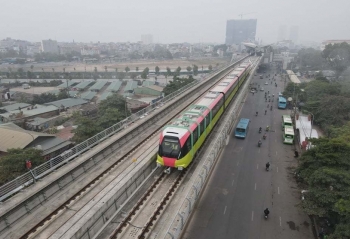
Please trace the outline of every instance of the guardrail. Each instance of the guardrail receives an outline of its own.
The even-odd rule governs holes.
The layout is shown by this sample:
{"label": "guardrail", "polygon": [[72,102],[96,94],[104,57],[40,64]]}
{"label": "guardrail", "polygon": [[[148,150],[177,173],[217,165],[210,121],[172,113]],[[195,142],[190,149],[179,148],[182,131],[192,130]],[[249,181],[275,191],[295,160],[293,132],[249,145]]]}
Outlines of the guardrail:
{"label": "guardrail", "polygon": [[[201,80],[196,80],[156,102],[123,120],[97,134],[94,136],[79,144],[59,155],[36,167],[26,173],[7,183],[0,187],[0,202],[5,200],[24,188],[32,184],[37,180],[43,177],[90,149],[109,137],[125,128],[138,120],[143,118],[156,109],[157,107],[165,104],[179,95],[201,82]],[[212,77],[219,72],[226,69],[247,57],[245,56],[235,62],[236,63],[227,64],[220,69],[214,71],[205,78],[209,78]]]}
{"label": "guardrail", "polygon": [[[178,211],[173,215],[176,215],[167,230],[164,239],[169,239],[167,238],[175,239],[179,238],[185,225],[193,210],[196,202],[199,197],[200,193],[204,186],[208,176],[216,161],[221,151],[226,145],[226,141],[230,134],[231,129],[238,115],[237,114],[239,105],[243,100],[247,92],[249,84],[247,80],[244,86],[238,98],[234,101],[238,103],[236,104],[228,114],[229,116],[227,117],[223,127],[219,134],[215,140],[211,145],[211,148],[204,162],[202,167],[198,173],[195,177],[193,183],[189,188],[186,195],[183,203],[179,207]],[[255,72],[258,62],[253,71],[251,72]]]}

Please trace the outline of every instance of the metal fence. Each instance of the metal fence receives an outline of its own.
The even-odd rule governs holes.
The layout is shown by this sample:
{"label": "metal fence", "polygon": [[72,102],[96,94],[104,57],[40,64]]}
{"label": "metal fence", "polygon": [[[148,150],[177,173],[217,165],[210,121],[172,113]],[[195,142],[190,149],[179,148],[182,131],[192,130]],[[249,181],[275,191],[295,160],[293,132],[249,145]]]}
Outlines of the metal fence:
{"label": "metal fence", "polygon": [[[165,104],[194,86],[203,81],[203,79],[198,79],[165,97],[125,119],[106,129],[92,137],[68,150],[59,155],[36,167],[26,173],[7,183],[0,187],[0,202],[6,199],[21,190],[25,187],[33,183],[37,180],[45,176],[69,161],[75,158],[114,134],[126,128],[131,124],[153,112],[157,108]],[[206,79],[210,78],[217,74],[219,71],[226,70],[226,68],[231,66],[247,57],[243,57],[233,64],[227,64],[220,69],[214,71],[204,78]]]}
{"label": "metal fence", "polygon": [[[183,203],[179,207],[172,222],[168,228],[164,239],[177,239],[181,234],[184,228],[186,223],[194,208],[195,203],[198,198],[201,191],[213,166],[219,155],[221,150],[226,146],[227,137],[229,137],[232,126],[238,116],[238,108],[245,96],[248,91],[249,79],[242,88],[242,92],[235,101],[235,104],[230,111],[222,129],[217,137],[211,145],[210,151],[197,175],[194,175],[195,178],[192,185],[188,190]],[[257,64],[252,72],[254,72],[258,64]]]}

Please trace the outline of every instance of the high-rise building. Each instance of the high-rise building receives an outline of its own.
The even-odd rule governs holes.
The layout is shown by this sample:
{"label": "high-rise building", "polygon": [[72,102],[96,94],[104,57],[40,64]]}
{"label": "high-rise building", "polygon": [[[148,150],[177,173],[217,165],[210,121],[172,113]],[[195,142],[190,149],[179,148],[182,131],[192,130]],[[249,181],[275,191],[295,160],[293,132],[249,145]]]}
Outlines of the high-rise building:
{"label": "high-rise building", "polygon": [[291,26],[290,28],[289,41],[290,39],[293,43],[297,43],[298,39],[299,27],[297,26]]}
{"label": "high-rise building", "polygon": [[285,25],[281,25],[280,27],[279,25],[278,37],[278,41],[288,40],[287,39],[287,26]]}
{"label": "high-rise building", "polygon": [[144,34],[146,35],[141,35],[141,40],[143,44],[148,45],[153,43],[153,36],[150,34]]}
{"label": "high-rise building", "polygon": [[50,40],[42,40],[41,44],[42,52],[46,52],[50,53],[59,54],[59,50],[58,46],[57,41],[49,39]]}
{"label": "high-rise building", "polygon": [[238,20],[227,20],[226,31],[226,38],[225,43],[228,45],[237,44],[241,44],[242,42],[253,41],[255,40],[257,21],[257,19],[240,19]]}

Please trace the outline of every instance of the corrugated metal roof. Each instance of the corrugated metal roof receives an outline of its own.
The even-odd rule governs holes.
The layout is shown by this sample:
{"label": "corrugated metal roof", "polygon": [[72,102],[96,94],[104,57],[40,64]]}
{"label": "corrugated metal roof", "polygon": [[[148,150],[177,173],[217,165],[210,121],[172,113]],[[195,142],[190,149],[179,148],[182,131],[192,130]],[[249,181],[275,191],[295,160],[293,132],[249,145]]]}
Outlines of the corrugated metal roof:
{"label": "corrugated metal roof", "polygon": [[144,80],[142,84],[142,86],[146,86],[155,85],[155,82],[147,80]]}
{"label": "corrugated metal roof", "polygon": [[97,93],[97,92],[88,91],[84,93],[82,93],[80,98],[87,100],[89,100],[89,101],[93,99]]}
{"label": "corrugated metal roof", "polygon": [[87,103],[89,102],[82,99],[76,98],[67,98],[69,99],[64,99],[47,103],[43,104],[46,105],[53,105],[57,107],[61,107],[63,105],[65,107],[71,107],[79,105],[82,105]]}
{"label": "corrugated metal roof", "polygon": [[82,89],[84,89],[90,84],[91,84],[92,81],[83,81],[85,82],[81,82],[77,85],[73,87],[75,88]]}
{"label": "corrugated metal roof", "polygon": [[61,84],[58,86],[56,87],[61,88],[67,88],[67,84],[68,82],[68,87],[72,86],[72,85],[76,84],[76,82],[70,81],[66,82],[65,82]]}
{"label": "corrugated metal roof", "polygon": [[105,93],[101,94],[100,98],[98,99],[98,103],[99,102],[106,99],[107,98],[112,95],[113,95],[113,92],[103,92]]}
{"label": "corrugated metal roof", "polygon": [[88,89],[92,90],[101,90],[107,83],[107,81],[99,81],[97,82],[92,86]]}
{"label": "corrugated metal roof", "polygon": [[125,85],[124,91],[126,94],[126,91],[132,91],[136,88],[138,87],[138,82],[134,81],[128,81],[126,87]]}
{"label": "corrugated metal roof", "polygon": [[[23,108],[21,111],[23,112],[23,117],[21,118],[26,117],[33,116],[54,111],[59,109],[56,106],[52,105],[43,105],[45,106],[40,105],[36,105],[35,108],[28,110],[27,108]],[[21,112],[19,110],[15,110],[6,113],[0,114],[2,116],[6,118],[9,118],[11,114],[17,114]]]}
{"label": "corrugated metal roof", "polygon": [[25,108],[29,106],[31,106],[31,104],[23,103],[17,103],[9,105],[8,105],[0,108],[1,109],[5,110],[9,112],[9,111],[18,110],[18,108]]}
{"label": "corrugated metal roof", "polygon": [[27,131],[12,123],[6,123],[4,124],[0,124],[0,151],[7,152],[8,149],[13,148],[19,148],[23,149],[24,148],[31,143],[36,139],[41,136],[48,137],[56,137],[53,135],[47,134],[31,131]]}
{"label": "corrugated metal roof", "polygon": [[106,90],[107,91],[113,91],[115,92],[119,90],[122,84],[122,82],[118,80],[119,81],[112,82],[108,87]]}

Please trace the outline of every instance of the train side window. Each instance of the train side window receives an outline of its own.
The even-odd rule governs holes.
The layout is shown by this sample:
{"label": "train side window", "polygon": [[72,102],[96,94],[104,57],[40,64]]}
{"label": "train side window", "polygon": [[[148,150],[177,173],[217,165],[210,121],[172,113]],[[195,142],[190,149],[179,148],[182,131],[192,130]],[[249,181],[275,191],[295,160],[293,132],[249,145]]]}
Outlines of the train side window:
{"label": "train side window", "polygon": [[198,128],[197,126],[193,132],[193,144],[195,144],[197,142],[198,138]]}
{"label": "train side window", "polygon": [[184,157],[187,153],[188,155],[188,153],[191,149],[191,136],[189,136],[184,145],[182,149],[182,152],[181,157]]}
{"label": "train side window", "polygon": [[207,128],[210,123],[210,114],[209,112],[205,118],[206,122],[206,126]]}
{"label": "train side window", "polygon": [[205,127],[204,126],[204,119],[200,124],[200,135],[202,135],[204,131]]}

